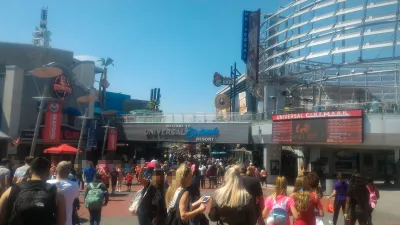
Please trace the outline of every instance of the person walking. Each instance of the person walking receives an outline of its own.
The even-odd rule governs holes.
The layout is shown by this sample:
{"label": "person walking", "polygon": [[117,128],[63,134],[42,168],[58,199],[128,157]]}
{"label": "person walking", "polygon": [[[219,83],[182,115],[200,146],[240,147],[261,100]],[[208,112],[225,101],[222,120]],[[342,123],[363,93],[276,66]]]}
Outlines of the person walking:
{"label": "person walking", "polygon": [[369,201],[371,208],[371,210],[368,225],[373,225],[372,220],[372,213],[374,210],[380,197],[379,189],[378,188],[374,183],[373,179],[370,177],[369,176],[368,181],[367,188],[369,192],[370,196]]}
{"label": "person walking", "polygon": [[267,187],[267,180],[268,174],[266,170],[265,171],[265,167],[262,167],[261,171],[260,172],[260,180],[262,187],[265,183],[265,187]]}
{"label": "person walking", "polygon": [[167,214],[166,209],[165,201],[164,180],[164,172],[161,170],[153,170],[150,180],[149,178],[143,175],[148,168],[145,166],[139,171],[139,181],[145,190],[140,203],[138,207],[137,213],[138,217],[139,225],[164,225],[165,219]]}
{"label": "person walking", "polygon": [[90,216],[90,225],[100,225],[102,207],[107,205],[109,200],[109,196],[108,191],[105,185],[101,182],[101,178],[102,178],[101,174],[96,174],[95,177],[92,182],[91,182],[87,184],[87,188],[84,197],[85,201],[85,205],[88,209]]}
{"label": "person walking", "polygon": [[9,170],[10,160],[8,159],[2,159],[0,162],[0,196],[2,196],[2,193],[6,191],[10,185],[9,181],[11,176],[11,171]]}
{"label": "person walking", "polygon": [[73,215],[73,210],[74,200],[79,197],[79,185],[75,182],[68,179],[69,172],[72,165],[69,162],[63,161],[57,165],[56,170],[56,179],[50,180],[47,181],[47,183],[56,185],[58,189],[62,192],[65,198],[66,207],[66,225],[73,225],[72,221]]}
{"label": "person walking", "polygon": [[261,225],[264,224],[264,220],[262,218],[262,212],[264,209],[264,198],[262,188],[258,178],[256,178],[247,174],[248,170],[244,165],[241,169],[241,178],[243,182],[243,184],[246,189],[250,194],[254,200],[253,202],[254,210],[258,219],[258,223]]}
{"label": "person walking", "polygon": [[[186,189],[192,184],[192,172],[190,167],[188,167],[186,163],[182,163],[176,171],[176,175],[175,180],[168,189],[165,198],[168,213],[167,220],[164,225],[171,225],[176,224],[175,221],[179,224],[188,224],[190,220],[201,214],[206,210],[206,206],[202,203],[201,199],[191,204],[190,205],[190,200],[189,191]],[[172,221],[168,219],[173,219]]]}
{"label": "person walking", "polygon": [[85,186],[87,186],[87,184],[93,182],[94,179],[96,174],[97,174],[97,171],[92,162],[89,161],[89,165],[88,168],[83,169],[83,179],[85,183]]}
{"label": "person walking", "polygon": [[230,168],[226,172],[224,177],[225,181],[223,185],[218,189],[215,192],[211,199],[211,206],[210,211],[208,215],[211,221],[225,223],[229,225],[254,225],[257,221],[257,217],[253,205],[254,200],[244,186],[243,181],[240,176],[240,166],[235,166]]}
{"label": "person walking", "polygon": [[202,185],[200,185],[203,190],[205,187],[205,177],[207,169],[207,167],[203,164],[199,167],[200,175],[200,184]]}
{"label": "person walking", "polygon": [[323,217],[324,215],[323,208],[321,203],[318,199],[317,194],[312,192],[307,177],[303,176],[299,176],[296,180],[292,197],[295,205],[291,206],[291,210],[294,220],[293,225],[316,225],[316,215],[314,209],[318,209],[318,216]]}
{"label": "person walking", "polygon": [[113,196],[117,190],[116,187],[117,189],[118,177],[118,173],[115,168],[113,168],[110,174],[111,182],[111,187]]}
{"label": "person walking", "polygon": [[13,177],[13,184],[16,184],[18,180],[23,179],[26,174],[27,171],[30,167],[30,165],[32,161],[34,158],[30,156],[27,156],[24,161],[24,166],[22,166],[16,169],[16,170]]}
{"label": "person walking", "polygon": [[270,196],[266,200],[264,209],[262,213],[263,218],[267,220],[267,224],[270,225],[283,224],[290,225],[290,218],[289,216],[291,211],[291,207],[294,203],[293,199],[287,195],[287,179],[283,176],[277,176],[275,183],[275,192]]}
{"label": "person walking", "polygon": [[84,190],[84,183],[83,174],[83,170],[77,166],[75,168],[76,172],[77,182],[81,189],[82,190]]}
{"label": "person walking", "polygon": [[122,187],[124,176],[124,171],[121,170],[121,168],[117,167],[117,170],[116,170],[118,174],[117,187],[117,192],[121,192],[122,191]]}
{"label": "person walking", "polygon": [[[14,225],[18,225],[22,224],[27,225],[66,225],[66,205],[65,198],[61,191],[54,185],[48,184],[46,182],[50,174],[50,161],[42,157],[34,159],[31,164],[31,177],[29,180],[19,183],[8,189],[2,196],[0,200],[0,224]],[[32,204],[34,199],[35,204]],[[13,204],[17,202],[19,204]]]}
{"label": "person walking", "polygon": [[355,225],[358,220],[359,225],[364,225],[368,224],[369,218],[371,214],[371,207],[369,203],[369,192],[367,188],[367,180],[358,173],[352,174],[352,176],[347,192],[345,211],[344,216],[346,220],[350,220],[350,225]]}
{"label": "person walking", "polygon": [[131,171],[127,173],[125,179],[126,179],[127,191],[128,192],[132,191],[131,190],[132,183],[133,179],[133,171]]}
{"label": "person walking", "polygon": [[328,201],[334,197],[335,197],[334,203],[334,207],[333,218],[329,223],[332,225],[336,225],[338,220],[339,214],[341,208],[344,215],[346,203],[346,198],[348,186],[347,182],[343,180],[342,172],[338,172],[337,177],[337,181],[334,186],[334,189],[332,193],[328,198]]}

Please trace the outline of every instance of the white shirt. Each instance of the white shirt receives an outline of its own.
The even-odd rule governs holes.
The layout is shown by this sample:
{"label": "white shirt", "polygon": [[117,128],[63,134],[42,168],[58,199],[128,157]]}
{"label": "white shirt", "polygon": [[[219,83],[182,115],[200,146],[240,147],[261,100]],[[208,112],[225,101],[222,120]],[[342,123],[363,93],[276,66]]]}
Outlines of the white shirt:
{"label": "white shirt", "polygon": [[75,182],[67,180],[59,180],[53,179],[55,180],[48,180],[47,183],[54,184],[56,185],[58,189],[60,189],[63,194],[65,198],[66,204],[66,225],[72,225],[73,201],[79,196],[79,185]]}
{"label": "white shirt", "polygon": [[14,172],[14,177],[18,179],[24,177],[27,171],[30,167],[31,166],[25,165],[23,166],[22,166],[16,169],[15,174]]}
{"label": "white shirt", "polygon": [[199,169],[200,173],[200,175],[204,176],[207,169],[204,165],[201,165]]}

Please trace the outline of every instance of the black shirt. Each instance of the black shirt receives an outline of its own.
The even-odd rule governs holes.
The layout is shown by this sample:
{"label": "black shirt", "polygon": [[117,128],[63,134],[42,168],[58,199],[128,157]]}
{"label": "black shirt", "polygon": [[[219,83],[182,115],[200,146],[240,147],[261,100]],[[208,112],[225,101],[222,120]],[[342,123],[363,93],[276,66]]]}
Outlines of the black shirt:
{"label": "black shirt", "polygon": [[112,185],[116,185],[117,183],[118,176],[118,172],[117,171],[113,171],[112,173],[111,171],[111,181]]}
{"label": "black shirt", "polygon": [[257,217],[260,216],[260,207],[257,203],[257,197],[262,196],[263,196],[263,193],[261,185],[259,180],[256,178],[248,176],[242,176],[242,178],[243,184],[245,188],[249,193],[252,197],[254,204],[256,212]]}
{"label": "black shirt", "polygon": [[147,215],[152,218],[156,218],[158,213],[158,220],[157,224],[163,224],[163,223],[162,219],[166,217],[167,213],[166,210],[164,193],[163,189],[160,189],[155,187],[149,183],[149,185],[145,188],[143,193],[144,195],[141,201],[139,206],[139,210],[144,214]]}

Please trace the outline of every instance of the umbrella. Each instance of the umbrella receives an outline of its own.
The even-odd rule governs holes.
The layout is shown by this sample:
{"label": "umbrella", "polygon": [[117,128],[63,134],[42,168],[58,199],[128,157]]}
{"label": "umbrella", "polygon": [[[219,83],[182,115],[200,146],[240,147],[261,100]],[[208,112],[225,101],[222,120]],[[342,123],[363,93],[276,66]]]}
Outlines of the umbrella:
{"label": "umbrella", "polygon": [[[60,146],[52,147],[45,150],[44,153],[49,154],[62,154],[66,155],[70,154],[71,155],[76,154],[77,150],[77,148],[75,148],[66,144],[61,144]],[[82,153],[82,151],[79,152]]]}

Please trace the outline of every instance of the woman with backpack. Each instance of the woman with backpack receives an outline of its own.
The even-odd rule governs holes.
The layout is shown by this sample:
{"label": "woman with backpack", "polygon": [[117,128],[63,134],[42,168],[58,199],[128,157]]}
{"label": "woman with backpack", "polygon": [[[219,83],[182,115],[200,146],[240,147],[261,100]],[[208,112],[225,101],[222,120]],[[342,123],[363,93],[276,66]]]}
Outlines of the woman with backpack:
{"label": "woman with backpack", "polygon": [[342,208],[343,214],[345,209],[347,192],[348,185],[346,181],[343,180],[342,173],[338,171],[337,177],[337,181],[334,186],[334,189],[332,193],[328,198],[328,200],[334,197],[335,197],[334,203],[334,207],[333,220],[328,222],[331,223],[329,224],[336,225],[337,223],[340,209]]}
{"label": "woman with backpack", "polygon": [[225,181],[223,186],[215,191],[211,201],[211,208],[209,213],[209,217],[211,221],[215,221],[229,224],[230,225],[252,225],[256,224],[257,220],[256,212],[254,208],[254,200],[244,187],[243,182],[240,176],[240,166],[234,166],[229,168],[225,174]]}
{"label": "woman with backpack", "polygon": [[206,202],[202,202],[201,199],[191,204],[190,203],[190,198],[188,189],[192,182],[192,171],[190,167],[188,167],[186,163],[182,163],[176,171],[175,174],[175,182],[172,182],[168,189],[165,197],[165,201],[167,208],[168,215],[167,216],[165,225],[177,225],[188,224],[190,220],[195,219],[195,217],[203,213],[206,209]]}
{"label": "woman with backpack", "polygon": [[144,174],[149,172],[147,166],[143,166],[139,173],[139,181],[143,188],[143,195],[140,203],[138,207],[137,213],[139,225],[164,225],[166,214],[166,210],[164,194],[164,172],[160,170],[151,170],[152,172],[149,180]]}
{"label": "woman with backpack", "polygon": [[323,208],[321,203],[316,194],[312,192],[307,177],[303,176],[299,176],[296,180],[292,197],[294,201],[294,205],[291,206],[291,210],[294,220],[293,225],[316,225],[316,215],[314,209],[318,209],[318,216],[323,217],[324,215]]}
{"label": "woman with backpack", "polygon": [[379,190],[375,184],[374,183],[373,179],[370,177],[369,176],[368,181],[367,188],[369,192],[370,196],[369,198],[369,202],[371,207],[371,213],[368,224],[371,225],[373,225],[372,220],[372,212],[373,212],[380,197]]}
{"label": "woman with backpack", "polygon": [[367,180],[359,174],[353,174],[348,188],[346,200],[345,212],[344,216],[346,220],[350,220],[350,224],[355,225],[358,220],[359,225],[367,225],[371,214],[371,207],[369,204],[369,192],[367,188]]}
{"label": "woman with backpack", "polygon": [[275,183],[275,192],[265,200],[265,207],[262,213],[263,218],[266,219],[266,224],[271,225],[290,225],[290,220],[289,215],[290,217],[291,208],[294,204],[293,199],[287,195],[287,179],[283,176],[277,176]]}

